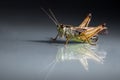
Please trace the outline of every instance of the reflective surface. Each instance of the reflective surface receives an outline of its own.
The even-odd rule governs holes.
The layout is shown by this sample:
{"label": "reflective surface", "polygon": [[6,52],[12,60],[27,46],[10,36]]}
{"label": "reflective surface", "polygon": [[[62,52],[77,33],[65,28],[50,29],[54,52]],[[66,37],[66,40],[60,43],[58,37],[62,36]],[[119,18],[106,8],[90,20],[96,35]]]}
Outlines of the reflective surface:
{"label": "reflective surface", "polygon": [[[117,0],[80,0],[53,0],[52,1],[48,0],[26,0],[28,1],[22,0],[1,0],[0,15],[0,80],[120,80],[120,12],[118,7],[120,4],[118,4]],[[96,26],[105,23],[108,28],[108,35],[99,36],[99,40],[97,46],[90,46],[85,44],[77,43],[71,41],[68,46],[64,46],[65,41],[59,39],[55,42],[48,41],[51,37],[55,37],[57,32],[55,24],[48,18],[40,8],[41,6],[47,10],[50,8],[53,12],[60,23],[65,24],[71,25],[78,26],[89,13],[92,13],[92,19],[89,26]]]}
{"label": "reflective surface", "polygon": [[119,80],[120,78],[118,75],[120,74],[120,62],[119,64],[120,58],[119,59],[120,54],[119,53],[120,51],[119,46],[120,48],[119,38],[111,35],[99,36],[99,41],[97,45],[96,46],[92,46],[88,44],[76,43],[73,41],[69,42],[68,46],[64,46],[65,41],[63,40],[58,39],[56,42],[52,42],[49,40],[52,35],[53,37],[56,33],[53,28],[46,32],[45,33],[44,29],[40,30],[24,29],[24,32],[22,28],[14,30],[17,32],[12,31],[15,29],[11,29],[11,31],[0,34],[5,36],[1,36],[0,45],[0,80]]}
{"label": "reflective surface", "polygon": [[80,61],[80,62],[87,71],[88,69],[88,60],[90,60],[90,59],[102,64],[103,64],[105,58],[107,53],[104,51],[100,51],[98,47],[99,46],[88,45],[90,44],[86,44],[82,43],[84,44],[80,43],[82,44],[73,44],[71,45],[69,44],[63,47],[59,48],[57,53],[56,58],[57,62],[68,60],[69,61],[73,60],[77,60]]}

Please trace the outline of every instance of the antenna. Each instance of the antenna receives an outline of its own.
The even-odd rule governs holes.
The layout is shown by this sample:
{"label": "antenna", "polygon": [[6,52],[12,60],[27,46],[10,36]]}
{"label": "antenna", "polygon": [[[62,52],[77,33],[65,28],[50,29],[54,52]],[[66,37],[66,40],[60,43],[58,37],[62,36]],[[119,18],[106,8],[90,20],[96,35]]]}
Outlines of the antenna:
{"label": "antenna", "polygon": [[57,25],[57,23],[55,19],[49,15],[49,13],[43,8],[41,8],[46,15]]}
{"label": "antenna", "polygon": [[49,11],[56,22],[59,23],[57,19],[51,9],[49,9]]}

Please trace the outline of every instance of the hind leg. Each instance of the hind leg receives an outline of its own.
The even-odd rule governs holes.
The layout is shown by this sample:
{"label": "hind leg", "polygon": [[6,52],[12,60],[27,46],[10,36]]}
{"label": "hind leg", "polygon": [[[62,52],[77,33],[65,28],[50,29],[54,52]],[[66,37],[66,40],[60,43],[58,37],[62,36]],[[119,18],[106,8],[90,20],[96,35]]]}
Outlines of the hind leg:
{"label": "hind leg", "polygon": [[85,42],[89,43],[91,45],[96,45],[96,44],[91,42],[91,40],[87,38],[85,34],[83,34],[85,38]]}

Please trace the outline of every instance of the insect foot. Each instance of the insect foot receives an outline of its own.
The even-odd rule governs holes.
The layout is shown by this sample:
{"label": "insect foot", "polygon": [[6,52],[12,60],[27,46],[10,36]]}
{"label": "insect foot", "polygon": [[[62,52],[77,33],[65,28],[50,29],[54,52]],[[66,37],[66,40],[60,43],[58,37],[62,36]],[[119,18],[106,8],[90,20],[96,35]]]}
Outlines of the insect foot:
{"label": "insect foot", "polygon": [[51,38],[52,41],[56,41],[56,38]]}

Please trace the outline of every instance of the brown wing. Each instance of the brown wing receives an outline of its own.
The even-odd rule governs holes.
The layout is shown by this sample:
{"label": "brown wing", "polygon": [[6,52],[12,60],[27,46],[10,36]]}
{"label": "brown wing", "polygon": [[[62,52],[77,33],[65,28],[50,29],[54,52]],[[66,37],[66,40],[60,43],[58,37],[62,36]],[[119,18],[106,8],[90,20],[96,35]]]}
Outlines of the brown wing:
{"label": "brown wing", "polygon": [[89,39],[94,36],[98,34],[98,33],[106,28],[105,25],[105,24],[101,25],[100,25],[96,27],[89,29],[88,29],[81,34],[87,35],[85,36]]}

